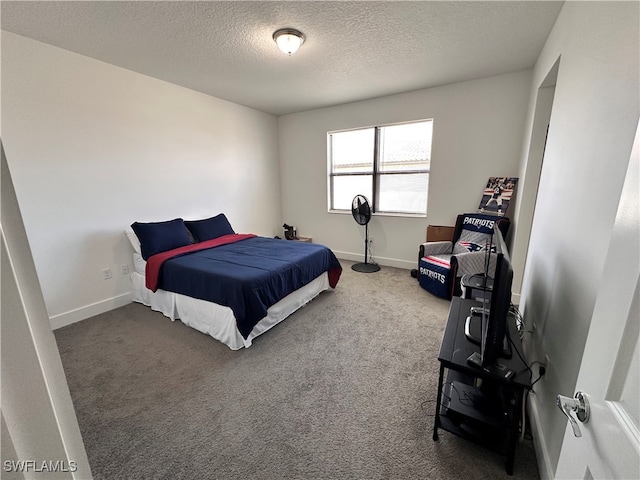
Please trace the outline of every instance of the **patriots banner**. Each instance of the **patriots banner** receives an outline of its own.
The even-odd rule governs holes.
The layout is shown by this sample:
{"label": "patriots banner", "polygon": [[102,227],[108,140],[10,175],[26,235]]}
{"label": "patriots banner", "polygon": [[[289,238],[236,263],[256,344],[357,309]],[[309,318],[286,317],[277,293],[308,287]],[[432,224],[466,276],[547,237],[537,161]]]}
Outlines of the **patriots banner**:
{"label": "patriots banner", "polygon": [[438,256],[428,256],[419,260],[419,269],[420,273],[418,276],[419,282],[422,287],[435,295],[444,298],[449,298],[450,292],[450,264],[449,259],[450,255],[442,255]]}
{"label": "patriots banner", "polygon": [[497,219],[495,215],[490,215],[475,214],[471,215],[465,215],[463,219],[462,226],[463,230],[468,230],[483,234],[492,235],[495,223]]}

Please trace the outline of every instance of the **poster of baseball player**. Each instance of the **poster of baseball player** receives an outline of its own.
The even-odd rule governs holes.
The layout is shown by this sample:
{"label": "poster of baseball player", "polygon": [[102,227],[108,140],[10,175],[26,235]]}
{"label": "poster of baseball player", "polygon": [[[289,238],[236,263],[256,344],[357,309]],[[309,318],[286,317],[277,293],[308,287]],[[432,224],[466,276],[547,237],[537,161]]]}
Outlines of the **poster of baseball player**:
{"label": "poster of baseball player", "polygon": [[504,216],[506,213],[512,197],[515,191],[518,179],[514,177],[490,177],[483,192],[483,195],[479,207],[479,212],[484,213],[489,213]]}

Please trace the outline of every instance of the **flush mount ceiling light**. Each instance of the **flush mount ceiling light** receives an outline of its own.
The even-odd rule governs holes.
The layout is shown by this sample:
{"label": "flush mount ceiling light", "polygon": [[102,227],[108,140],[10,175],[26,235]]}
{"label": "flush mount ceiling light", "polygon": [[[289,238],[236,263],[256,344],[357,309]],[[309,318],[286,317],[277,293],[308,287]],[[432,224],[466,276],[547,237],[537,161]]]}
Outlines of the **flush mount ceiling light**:
{"label": "flush mount ceiling light", "polygon": [[291,55],[297,51],[304,41],[305,37],[300,31],[289,28],[284,28],[276,31],[273,35],[274,40],[282,52]]}

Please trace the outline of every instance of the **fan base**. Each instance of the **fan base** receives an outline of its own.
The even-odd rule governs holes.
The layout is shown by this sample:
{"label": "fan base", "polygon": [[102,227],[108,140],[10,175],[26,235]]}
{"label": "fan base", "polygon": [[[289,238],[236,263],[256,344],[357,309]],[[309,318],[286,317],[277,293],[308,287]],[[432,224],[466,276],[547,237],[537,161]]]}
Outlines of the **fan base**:
{"label": "fan base", "polygon": [[368,263],[357,263],[352,265],[352,270],[363,273],[371,273],[376,272],[380,270],[380,266],[376,264]]}

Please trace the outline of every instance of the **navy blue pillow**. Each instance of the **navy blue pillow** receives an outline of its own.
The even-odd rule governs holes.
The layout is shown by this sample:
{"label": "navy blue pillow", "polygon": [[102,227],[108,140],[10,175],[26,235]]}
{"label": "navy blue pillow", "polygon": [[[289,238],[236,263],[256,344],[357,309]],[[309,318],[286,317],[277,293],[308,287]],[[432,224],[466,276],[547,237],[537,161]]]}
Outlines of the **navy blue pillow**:
{"label": "navy blue pillow", "polygon": [[140,241],[141,247],[141,255],[146,260],[152,255],[190,244],[192,243],[189,232],[182,218],[178,218],[173,220],[162,222],[141,223],[137,222],[133,223],[131,227]]}
{"label": "navy blue pillow", "polygon": [[225,215],[221,213],[219,215],[206,219],[194,221],[185,221],[184,223],[193,236],[196,242],[200,242],[214,239],[227,234],[233,234],[235,233]]}

